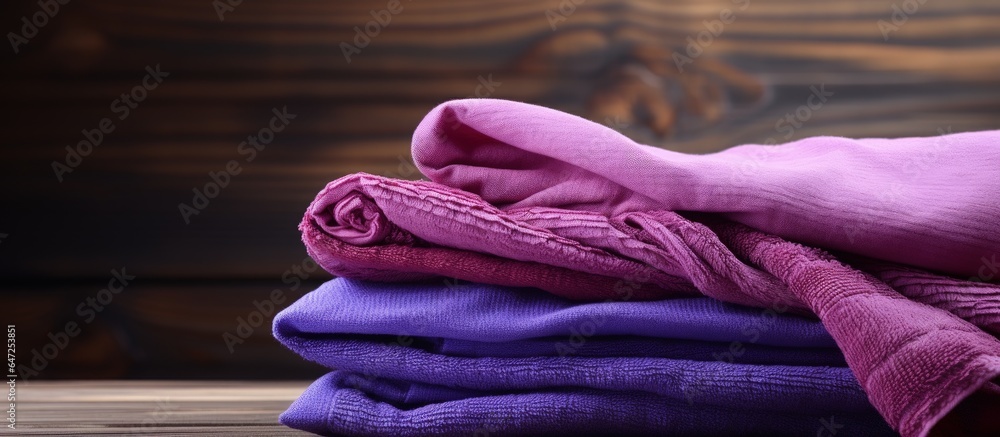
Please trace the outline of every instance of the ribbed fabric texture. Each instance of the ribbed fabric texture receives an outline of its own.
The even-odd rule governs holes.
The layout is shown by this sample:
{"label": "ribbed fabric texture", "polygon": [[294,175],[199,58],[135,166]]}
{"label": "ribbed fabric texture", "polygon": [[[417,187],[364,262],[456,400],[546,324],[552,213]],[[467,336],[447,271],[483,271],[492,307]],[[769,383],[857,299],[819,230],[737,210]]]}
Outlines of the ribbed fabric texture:
{"label": "ribbed fabric texture", "polygon": [[500,208],[543,207],[593,211],[610,216],[624,212],[658,210],[712,212],[770,234],[811,245],[967,276],[977,276],[984,257],[994,256],[1000,248],[1000,202],[996,199],[1000,189],[1000,132],[972,132],[920,138],[883,139],[809,138],[778,146],[745,145],[706,155],[684,154],[638,144],[608,127],[552,109],[505,100],[471,99],[446,102],[430,112],[414,132],[412,153],[418,168],[433,181],[468,192]]}
{"label": "ribbed fabric texture", "polygon": [[818,317],[833,338],[872,403],[891,426],[906,437],[923,436],[960,402],[995,402],[1000,393],[1000,341],[995,337],[1000,319],[1000,200],[1000,132],[965,133],[926,138],[882,139],[811,138],[780,146],[745,145],[710,155],[688,155],[636,144],[606,127],[558,111],[515,102],[481,99],[446,102],[427,115],[414,134],[413,153],[419,168],[432,181],[401,181],[360,173],[329,183],[308,209],[300,227],[309,253],[328,271],[341,276],[390,282],[431,280],[442,277],[507,286],[535,287],[572,300],[650,300],[702,294],[726,302]]}
{"label": "ribbed fabric texture", "polygon": [[283,423],[322,434],[367,435],[460,435],[482,429],[504,430],[500,435],[536,435],[547,428],[567,433],[593,420],[589,416],[604,411],[609,413],[594,431],[608,432],[628,430],[647,435],[675,434],[717,434],[742,429],[774,435],[815,434],[831,416],[859,435],[892,435],[891,431],[873,408],[819,321],[722,303],[705,297],[645,302],[574,303],[533,290],[471,284],[450,287],[439,283],[390,285],[337,278],[320,287],[275,316],[275,337],[300,355],[337,371],[316,382],[282,417]]}
{"label": "ribbed fabric texture", "polygon": [[[385,436],[645,436],[787,436],[820,435],[834,428],[839,435],[864,436],[891,435],[891,431],[876,414],[844,414],[826,417],[817,417],[760,411],[752,405],[729,409],[678,401],[671,398],[643,393],[597,391],[584,389],[480,396],[410,408],[404,408],[373,398],[351,381],[347,372],[334,372],[317,380],[281,417],[281,423],[318,434],[380,437]],[[317,410],[329,406],[325,415]]]}

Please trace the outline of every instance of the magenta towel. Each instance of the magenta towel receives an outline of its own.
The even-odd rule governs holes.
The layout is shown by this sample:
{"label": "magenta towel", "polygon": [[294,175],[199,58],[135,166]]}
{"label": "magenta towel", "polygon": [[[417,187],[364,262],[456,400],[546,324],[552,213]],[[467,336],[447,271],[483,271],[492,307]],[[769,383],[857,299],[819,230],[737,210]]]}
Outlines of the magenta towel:
{"label": "magenta towel", "polygon": [[[817,315],[833,336],[872,403],[893,427],[906,436],[923,436],[964,398],[976,403],[1000,397],[1000,341],[982,330],[998,333],[1000,285],[955,279],[929,273],[936,270],[995,282],[1000,233],[998,132],[985,132],[899,140],[814,138],[782,146],[743,146],[710,155],[686,155],[638,145],[607,128],[557,111],[514,102],[466,99],[441,105],[429,114],[414,135],[414,155],[420,168],[435,182],[398,181],[359,173],[328,184],[309,208],[301,226],[308,251],[330,272],[349,277],[392,281],[425,279],[441,276],[502,285],[533,286],[573,299],[650,299],[698,292],[727,302]],[[826,253],[784,239],[853,254],[850,267]]]}
{"label": "magenta towel", "polygon": [[[509,286],[532,286],[575,300],[625,299],[644,300],[700,293],[728,302],[754,306],[773,306],[799,313],[811,313],[810,309],[776,277],[737,258],[709,227],[669,211],[629,212],[610,217],[594,212],[539,207],[499,210],[476,196],[431,182],[397,180],[360,173],[332,181],[317,196],[300,225],[308,253],[331,274],[353,278],[395,282],[440,277]],[[909,298],[947,310],[995,334],[1000,334],[1000,285],[949,278],[910,267],[859,258],[854,265],[872,273]]]}

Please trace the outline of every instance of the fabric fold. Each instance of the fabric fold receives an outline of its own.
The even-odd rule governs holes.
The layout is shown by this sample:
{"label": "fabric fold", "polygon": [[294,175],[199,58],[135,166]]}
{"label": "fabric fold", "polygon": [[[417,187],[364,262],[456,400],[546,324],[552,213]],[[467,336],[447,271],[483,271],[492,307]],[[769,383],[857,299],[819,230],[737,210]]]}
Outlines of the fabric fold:
{"label": "fabric fold", "polygon": [[[479,198],[431,182],[398,180],[358,173],[329,183],[309,208],[300,225],[308,251],[319,264],[335,275],[384,281],[410,281],[444,277],[509,286],[533,286],[565,297],[582,300],[614,299],[645,300],[701,293],[730,303],[788,307],[797,312],[807,312],[806,306],[786,289],[776,278],[737,259],[707,227],[669,211],[627,213],[610,219],[593,212],[536,208],[506,211],[496,209]],[[359,246],[341,240],[338,235],[370,234],[334,220],[344,202],[359,206],[358,196],[364,196],[365,210],[374,212],[377,221],[388,219],[382,239]]]}
{"label": "fabric fold", "polygon": [[614,130],[576,116],[540,106],[495,99],[466,99],[442,103],[427,115],[414,132],[412,152],[417,168],[433,181],[476,195],[502,209],[537,206],[599,212],[609,216],[624,212],[658,210],[710,212],[792,241],[970,277],[977,276],[983,257],[995,256],[1000,248],[1000,204],[996,196],[1000,191],[1000,131],[949,134],[924,138],[860,139],[813,137],[778,146],[744,145],[705,155],[685,154],[635,143]]}
{"label": "fabric fold", "polygon": [[[281,419],[288,424],[315,432],[363,435],[359,428],[404,426],[423,412],[436,411],[448,427],[448,420],[483,420],[493,423],[506,416],[505,409],[524,408],[527,416],[581,418],[583,413],[610,408],[606,401],[632,406],[648,401],[671,407],[643,421],[650,428],[641,428],[647,435],[674,429],[665,426],[678,420],[689,424],[691,433],[704,435],[706,429],[730,430],[754,411],[761,430],[783,435],[814,431],[821,417],[857,418],[864,432],[884,435],[891,432],[879,418],[819,321],[731,305],[702,297],[643,302],[573,303],[554,296],[539,295],[538,291],[467,283],[459,291],[441,284],[384,284],[337,278],[300,299],[275,317],[274,334],[282,343],[305,358],[339,371],[318,382]],[[397,423],[369,417],[353,427],[332,422],[358,420],[365,415],[335,400],[343,396],[401,419]],[[510,435],[537,433],[542,423],[524,417],[511,421]],[[615,420],[600,429],[619,430],[634,426]],[[634,354],[623,354],[631,345],[645,347]],[[579,409],[559,402],[584,402]],[[705,420],[709,411],[717,413],[711,420]],[[398,432],[418,433],[416,428]]]}
{"label": "fabric fold", "polygon": [[282,423],[318,434],[362,436],[425,436],[429,434],[443,436],[580,436],[661,436],[668,432],[673,436],[741,435],[746,436],[786,436],[819,435],[832,428],[845,435],[858,436],[889,436],[894,434],[876,414],[863,413],[816,416],[773,413],[764,414],[752,408],[730,409],[691,404],[644,393],[595,391],[583,389],[477,396],[413,407],[401,407],[378,396],[392,390],[392,383],[368,379],[364,387],[352,381],[353,373],[337,371],[320,378],[280,416]]}
{"label": "fabric fold", "polygon": [[973,397],[975,402],[994,403],[1000,400],[1000,394],[995,389],[1000,373],[1000,341],[952,313],[908,299],[873,277],[843,264],[828,254],[730,223],[718,224],[719,235],[740,253],[784,280],[794,292],[808,302],[835,339],[872,402],[889,422],[905,436],[923,436],[928,434],[932,426],[964,399],[976,393],[983,395]]}
{"label": "fabric fold", "polygon": [[433,282],[391,284],[337,277],[301,298],[274,319],[275,334],[279,339],[289,333],[376,335],[400,335],[495,343],[554,337],[568,338],[576,330],[585,337],[633,336],[637,337],[710,342],[730,342],[735,340],[759,345],[800,348],[836,348],[836,343],[820,322],[814,318],[785,314],[771,310],[734,305],[704,297],[690,297],[643,302],[635,301],[575,302],[525,287],[510,287],[444,280]]}
{"label": "fabric fold", "polygon": [[[984,411],[1000,399],[999,289],[996,258],[1000,251],[1000,156],[996,132],[961,133],[929,138],[880,139],[810,138],[780,146],[745,145],[708,155],[688,155],[636,144],[612,130],[568,114],[523,103],[480,99],[448,102],[431,111],[414,134],[413,153],[418,167],[432,181],[401,181],[360,173],[329,183],[309,208],[300,226],[309,254],[329,272],[351,278],[455,287],[453,279],[514,287],[535,287],[569,299],[645,305],[701,294],[721,301],[764,309],[762,315],[819,317],[869,400],[891,426],[907,437],[924,437],[944,416]],[[449,335],[449,346],[421,334],[422,347],[378,350],[395,358],[363,364],[335,358],[381,346],[341,342],[320,329],[308,338],[309,329],[287,326],[286,340],[313,359],[351,374],[386,373],[386,384],[439,384],[438,374],[397,374],[392,364],[427,365],[422,360],[473,358],[492,363],[529,358],[516,353],[487,355],[493,349],[480,339]],[[676,402],[679,392],[619,379],[615,386]],[[543,390],[540,381],[478,386],[466,381],[461,390]],[[528,368],[593,357],[598,347],[580,356],[535,356]],[[556,385],[566,390],[588,380],[584,374],[569,372]],[[537,350],[536,338],[506,338],[514,349]],[[494,307],[472,307],[453,310],[489,317]],[[345,390],[343,394],[367,403],[378,394]],[[686,368],[697,359],[644,356],[644,360],[685,360]],[[763,364],[733,362],[727,371]],[[647,325],[663,316],[633,318]],[[581,386],[589,390],[609,390],[610,385]],[[449,296],[468,294],[465,288]]]}
{"label": "fabric fold", "polygon": [[[615,292],[620,293],[622,278],[642,278],[643,285],[629,290],[630,298],[649,299],[672,295],[696,294],[694,287],[683,279],[596,248],[592,248],[508,216],[474,196],[437,184],[418,181],[400,181],[367,174],[356,174],[331,182],[319,194],[306,213],[300,226],[308,253],[330,273],[354,278],[387,281],[415,281],[441,276],[511,286],[535,286],[565,297],[590,300],[613,297]],[[356,219],[367,214],[371,220]]]}

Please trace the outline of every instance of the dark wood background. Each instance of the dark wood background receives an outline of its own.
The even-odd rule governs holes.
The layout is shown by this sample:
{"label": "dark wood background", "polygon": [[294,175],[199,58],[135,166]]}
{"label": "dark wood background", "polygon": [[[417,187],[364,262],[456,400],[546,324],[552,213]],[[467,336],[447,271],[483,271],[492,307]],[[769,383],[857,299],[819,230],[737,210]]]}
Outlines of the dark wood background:
{"label": "dark wood background", "polygon": [[[284,290],[291,301],[328,276],[315,271],[302,286],[292,291],[281,276],[305,257],[296,226],[311,197],[328,181],[355,171],[418,179],[409,159],[409,137],[424,113],[442,101],[478,95],[546,105],[608,123],[636,139],[678,151],[706,153],[749,142],[783,142],[815,134],[876,137],[917,136],[1000,128],[1000,3],[988,1],[795,0],[703,1],[602,0],[484,1],[403,0],[400,12],[348,64],[341,50],[387,1],[245,1],[219,18],[211,0],[140,1],[94,0],[68,2],[15,54],[10,46],[0,48],[3,113],[0,266],[4,322],[17,324],[20,364],[68,321],[80,320],[74,307],[106,285],[111,268],[123,268],[138,278],[36,377],[215,377],[306,378],[320,372],[275,344],[266,325],[230,353],[222,337],[274,289]],[[177,208],[232,158],[244,168],[209,206],[186,225]],[[114,117],[116,129],[60,183],[50,166],[105,117]],[[158,65],[170,75],[126,119],[118,121],[108,105],[142,81],[145,67]],[[298,115],[250,164],[236,151],[240,142],[266,125],[275,106]],[[20,32],[22,19],[42,10],[36,1],[5,2],[0,31]],[[680,72],[672,59],[700,35],[707,46]],[[805,110],[813,85],[834,93],[820,108]],[[736,18],[709,40],[707,32],[726,7]],[[776,122],[797,111],[802,121],[792,133]],[[884,37],[878,21],[892,24],[895,6],[897,28]],[[490,91],[483,81],[500,83]]]}

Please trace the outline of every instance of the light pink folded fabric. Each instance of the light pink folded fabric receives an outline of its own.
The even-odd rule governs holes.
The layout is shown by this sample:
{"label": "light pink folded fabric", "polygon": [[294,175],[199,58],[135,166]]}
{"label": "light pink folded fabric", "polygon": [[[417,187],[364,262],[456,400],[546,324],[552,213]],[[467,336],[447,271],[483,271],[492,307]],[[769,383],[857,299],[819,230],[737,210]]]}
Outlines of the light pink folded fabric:
{"label": "light pink folded fabric", "polygon": [[607,127],[557,110],[505,100],[471,99],[443,103],[428,114],[414,133],[412,152],[418,169],[433,181],[478,195],[498,208],[547,207],[598,212],[609,216],[624,212],[659,210],[713,212],[735,221],[793,241],[969,277],[980,275],[984,262],[996,258],[1000,248],[1000,131],[963,133],[924,138],[881,139],[809,138],[776,147],[745,145],[706,155],[685,154],[638,144]]}
{"label": "light pink folded fabric", "polygon": [[[360,173],[329,183],[308,210],[301,226],[308,251],[327,271],[348,277],[394,281],[446,277],[504,285],[534,286],[573,299],[647,299],[699,292],[727,302],[817,315],[834,337],[873,404],[894,428],[906,436],[923,436],[961,401],[973,404],[961,411],[981,411],[1000,400],[1000,343],[995,336],[1000,318],[1000,288],[988,274],[993,254],[1000,253],[1000,207],[995,196],[1000,191],[998,131],[900,140],[851,140],[840,138],[813,138],[782,146],[743,146],[711,155],[686,155],[635,144],[611,130],[565,113],[520,103],[492,100],[466,100],[446,103],[430,113],[414,134],[414,154],[418,165],[434,182],[399,181]],[[799,243],[836,251],[847,264],[828,253]],[[950,272],[960,279],[928,272]]]}

